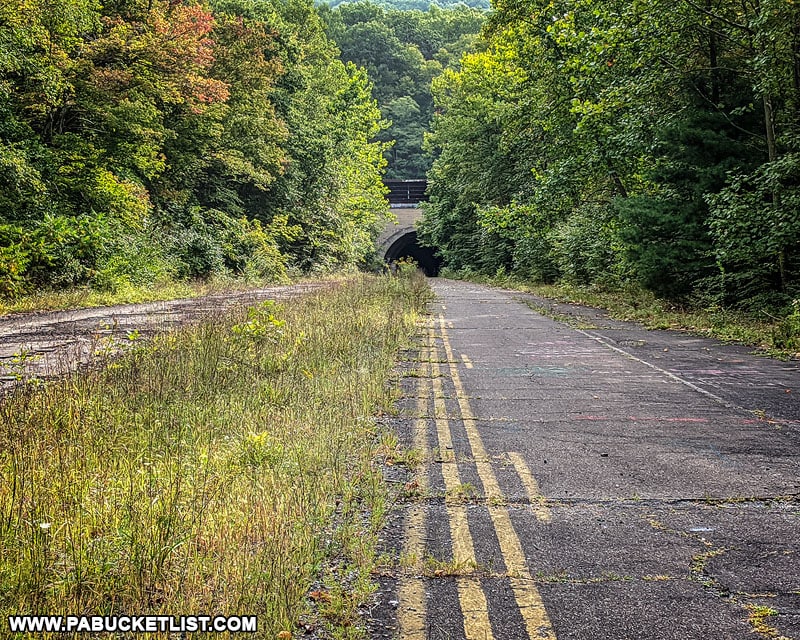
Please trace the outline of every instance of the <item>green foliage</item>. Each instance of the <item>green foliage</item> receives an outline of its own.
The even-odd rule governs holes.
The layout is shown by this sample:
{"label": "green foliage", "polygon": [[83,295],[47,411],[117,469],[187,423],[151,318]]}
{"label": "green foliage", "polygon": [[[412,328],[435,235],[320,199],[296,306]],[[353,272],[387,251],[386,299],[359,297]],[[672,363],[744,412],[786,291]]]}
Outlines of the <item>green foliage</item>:
{"label": "green foliage", "polygon": [[[652,0],[630,3],[619,0],[582,0],[562,4],[535,0],[498,0],[475,53],[463,57],[459,69],[444,72],[432,85],[437,114],[427,143],[436,158],[428,177],[431,200],[421,227],[423,241],[437,248],[450,267],[493,275],[500,264],[525,277],[583,285],[640,284],[660,296],[753,307],[782,307],[799,291],[800,123],[800,58],[790,24],[796,24],[799,10],[790,3],[743,6],[724,0],[703,5]],[[503,238],[502,246],[486,239]]]}
{"label": "green foliage", "polygon": [[0,229],[0,233],[3,237],[3,242],[0,246],[0,295],[7,297],[15,297],[24,293],[26,289],[26,282],[24,278],[24,273],[29,262],[29,256],[19,243],[12,242],[7,239],[9,235],[16,238],[21,234],[21,230],[17,228],[10,228],[5,224]]}
{"label": "green foliage", "polygon": [[[389,10],[406,11],[427,11],[433,8],[452,9],[464,6],[482,10],[488,10],[491,6],[489,0],[377,0],[374,4],[379,7]],[[329,0],[328,5],[333,8],[345,7],[351,4],[358,4],[363,2],[363,0]]]}
{"label": "green foliage", "polygon": [[563,281],[575,285],[586,285],[593,283],[608,285],[617,282],[620,275],[619,235],[614,218],[607,207],[594,204],[586,204],[573,211],[571,215],[554,229],[551,234],[553,260]]}
{"label": "green foliage", "polygon": [[732,176],[728,186],[717,194],[709,195],[712,211],[710,223],[715,242],[716,255],[724,274],[729,274],[725,282],[726,293],[735,299],[751,298],[765,291],[782,291],[785,295],[798,290],[798,284],[792,280],[800,266],[800,153],[787,153],[777,159],[762,165],[749,174]]}
{"label": "green foliage", "polygon": [[[353,576],[369,581],[386,503],[379,468],[375,464],[376,428],[372,415],[387,410],[392,399],[387,383],[398,351],[409,338],[421,308],[418,283],[404,278],[356,278],[281,306],[273,304],[216,316],[157,338],[153,344],[135,347],[105,368],[95,368],[39,386],[22,386],[5,396],[0,409],[0,607],[3,617],[18,611],[48,610],[60,615],[81,610],[109,616],[123,610],[155,615],[170,611],[201,611],[258,616],[258,638],[274,639],[297,627],[308,611],[308,594],[329,570],[340,568],[339,584],[355,607],[366,599],[368,588],[354,594]],[[31,353],[22,350],[11,364],[11,373],[18,376]],[[355,621],[350,617],[326,637],[344,637]]]}
{"label": "green foliage", "polygon": [[385,211],[381,174],[380,116],[364,73],[341,64],[316,9],[307,1],[271,2],[236,0],[191,3],[70,0],[54,4],[43,0],[10,0],[0,8],[0,225],[0,295],[15,296],[35,288],[89,285],[103,291],[170,278],[203,278],[223,274],[280,281],[290,269],[335,268],[359,264],[372,250],[372,241]]}
{"label": "green foliage", "polygon": [[342,59],[363,67],[374,84],[373,93],[380,107],[382,116],[390,125],[380,136],[381,141],[392,144],[385,154],[388,163],[387,177],[394,179],[422,178],[430,167],[430,159],[423,151],[423,137],[433,115],[433,104],[430,87],[432,79],[441,74],[443,68],[457,64],[460,53],[468,49],[483,23],[484,16],[481,12],[462,5],[445,10],[433,6],[418,10],[403,10],[362,2],[339,4],[335,11],[323,11],[328,31],[340,49]]}
{"label": "green foliage", "polygon": [[792,304],[792,312],[788,315],[775,326],[772,333],[772,337],[773,343],[776,348],[796,352],[800,351],[800,300],[794,300]]}

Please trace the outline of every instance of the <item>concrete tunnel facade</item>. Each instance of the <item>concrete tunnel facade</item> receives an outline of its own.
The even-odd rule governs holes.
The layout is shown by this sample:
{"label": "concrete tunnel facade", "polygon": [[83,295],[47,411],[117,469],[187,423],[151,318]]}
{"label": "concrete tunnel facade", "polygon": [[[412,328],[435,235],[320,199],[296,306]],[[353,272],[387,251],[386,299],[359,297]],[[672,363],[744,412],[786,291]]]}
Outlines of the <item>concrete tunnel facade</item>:
{"label": "concrete tunnel facade", "polygon": [[441,267],[441,260],[431,248],[420,246],[415,224],[423,215],[418,203],[427,201],[427,180],[423,179],[399,180],[387,179],[383,181],[388,191],[387,198],[396,221],[389,221],[377,241],[378,253],[385,263],[407,259],[413,259],[427,276],[437,276]]}
{"label": "concrete tunnel facade", "polygon": [[384,255],[384,261],[388,263],[408,258],[414,260],[425,274],[430,277],[437,276],[441,265],[441,261],[431,248],[421,246],[418,242],[416,230],[402,234],[402,236],[393,242]]}
{"label": "concrete tunnel facade", "polygon": [[390,220],[377,241],[379,256],[387,263],[407,258],[415,261],[426,275],[432,277],[437,275],[441,266],[441,261],[432,248],[420,246],[415,225],[416,221],[420,219],[422,212],[418,207],[407,207],[399,208],[393,207],[392,212],[397,218],[396,222]]}

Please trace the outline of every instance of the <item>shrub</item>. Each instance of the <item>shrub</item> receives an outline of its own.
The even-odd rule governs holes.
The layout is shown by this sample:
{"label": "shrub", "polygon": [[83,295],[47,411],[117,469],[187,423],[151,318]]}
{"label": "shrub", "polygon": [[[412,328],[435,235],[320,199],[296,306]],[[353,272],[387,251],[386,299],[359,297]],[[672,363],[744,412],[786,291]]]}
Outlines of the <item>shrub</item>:
{"label": "shrub", "polygon": [[16,297],[25,292],[27,285],[24,274],[28,264],[28,254],[19,243],[19,236],[23,232],[20,228],[9,225],[1,225],[0,230],[0,296],[11,298]]}
{"label": "shrub", "polygon": [[608,282],[614,279],[619,262],[618,251],[614,249],[617,243],[611,221],[612,215],[606,205],[590,204],[577,208],[566,221],[558,225],[549,235],[549,239],[552,244],[552,259],[557,266],[563,280],[571,284],[588,285],[599,281]]}
{"label": "shrub", "polygon": [[774,327],[772,331],[773,346],[779,349],[793,350],[795,351],[800,350],[800,299],[793,301],[792,305],[793,309],[791,313]]}

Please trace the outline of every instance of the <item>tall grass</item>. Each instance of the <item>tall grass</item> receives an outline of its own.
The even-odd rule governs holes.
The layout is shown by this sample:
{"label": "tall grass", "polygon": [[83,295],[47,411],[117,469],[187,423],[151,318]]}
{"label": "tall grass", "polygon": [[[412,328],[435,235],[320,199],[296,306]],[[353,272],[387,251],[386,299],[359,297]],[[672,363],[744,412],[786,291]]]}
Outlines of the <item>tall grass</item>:
{"label": "tall grass", "polygon": [[419,278],[364,278],[320,294],[281,305],[270,303],[163,336],[153,344],[123,357],[104,370],[74,375],[39,389],[20,389],[0,404],[0,626],[9,614],[239,614],[259,616],[259,636],[273,638],[282,631],[290,631],[307,607],[309,585],[323,576],[332,556],[358,574],[370,560],[371,538],[383,507],[383,483],[371,460],[376,436],[372,415],[392,399],[387,379],[397,351],[407,338],[428,290]]}

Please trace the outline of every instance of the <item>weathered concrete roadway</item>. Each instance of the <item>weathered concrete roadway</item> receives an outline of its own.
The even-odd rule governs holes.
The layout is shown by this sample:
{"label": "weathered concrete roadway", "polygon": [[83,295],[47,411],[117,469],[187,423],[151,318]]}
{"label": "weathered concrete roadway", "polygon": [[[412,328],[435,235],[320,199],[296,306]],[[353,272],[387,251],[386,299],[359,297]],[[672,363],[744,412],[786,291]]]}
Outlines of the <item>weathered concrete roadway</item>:
{"label": "weathered concrete roadway", "polygon": [[407,488],[409,496],[401,515],[390,525],[400,568],[385,579],[372,617],[374,638],[516,640],[525,638],[666,640],[800,637],[800,372],[797,365],[748,356],[746,350],[670,332],[647,332],[623,322],[581,331],[534,312],[511,292],[439,279],[433,286],[439,298],[423,337],[416,375],[405,379],[414,389],[401,405],[410,445],[421,451],[424,462]]}

